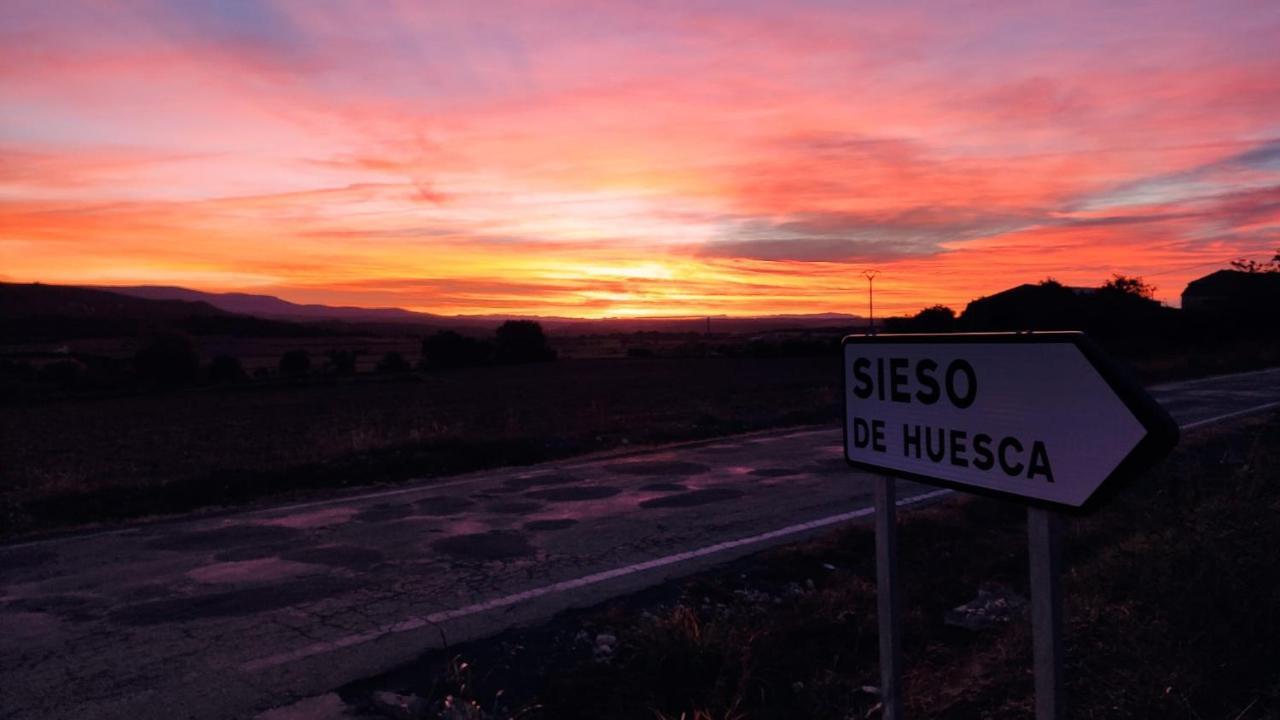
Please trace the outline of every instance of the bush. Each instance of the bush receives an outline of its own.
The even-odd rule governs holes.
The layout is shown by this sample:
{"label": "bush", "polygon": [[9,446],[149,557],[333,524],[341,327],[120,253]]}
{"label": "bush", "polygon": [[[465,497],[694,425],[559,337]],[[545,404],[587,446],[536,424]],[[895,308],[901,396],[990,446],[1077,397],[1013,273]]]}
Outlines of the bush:
{"label": "bush", "polygon": [[934,305],[920,311],[913,316],[900,318],[894,317],[885,320],[885,328],[891,332],[922,333],[943,333],[954,332],[957,327],[957,316],[952,308],[942,305]]}
{"label": "bush", "polygon": [[393,351],[389,351],[384,355],[377,365],[376,370],[380,373],[403,373],[411,370],[411,366],[401,353]]}
{"label": "bush", "polygon": [[493,350],[491,345],[485,341],[464,336],[452,331],[440,331],[424,339],[422,343],[422,366],[426,369],[442,369],[477,366],[487,363],[491,357]]}
{"label": "bush", "polygon": [[185,336],[173,332],[154,336],[135,354],[133,362],[135,371],[141,379],[168,384],[179,384],[192,382],[197,378],[199,371],[199,356],[193,343]]}
{"label": "bush", "polygon": [[238,358],[226,355],[217,355],[211,362],[208,369],[209,380],[214,383],[235,382],[245,379],[246,374]]}
{"label": "bush", "polygon": [[556,359],[556,353],[550,348],[546,337],[540,324],[534,321],[523,320],[505,321],[496,331],[496,353],[497,361],[504,364],[517,364],[548,361]]}
{"label": "bush", "polygon": [[283,354],[280,361],[279,366],[280,373],[287,377],[297,378],[306,376],[310,371],[311,366],[310,355],[304,350],[299,349],[287,351]]}
{"label": "bush", "polygon": [[330,368],[333,373],[339,375],[353,375],[356,371],[356,361],[357,355],[355,351],[349,350],[331,350],[328,355]]}

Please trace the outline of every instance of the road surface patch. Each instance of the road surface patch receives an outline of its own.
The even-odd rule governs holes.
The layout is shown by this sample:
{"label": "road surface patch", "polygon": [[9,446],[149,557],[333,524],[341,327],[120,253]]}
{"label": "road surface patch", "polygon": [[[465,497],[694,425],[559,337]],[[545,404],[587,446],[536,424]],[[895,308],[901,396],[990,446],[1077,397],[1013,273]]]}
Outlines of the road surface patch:
{"label": "road surface patch", "polygon": [[537,532],[542,531],[551,531],[565,529],[578,523],[578,520],[570,518],[563,518],[561,519],[551,519],[535,520],[525,523],[523,527],[525,530]]}
{"label": "road surface patch", "polygon": [[354,517],[359,522],[376,523],[406,518],[414,514],[414,509],[406,504],[398,504],[383,503],[374,506],[360,512]]}
{"label": "road surface patch", "polygon": [[312,512],[284,516],[267,520],[262,524],[299,529],[309,529],[343,524],[349,521],[360,512],[354,507],[323,508]]}
{"label": "road surface patch", "polygon": [[641,486],[638,490],[646,492],[682,492],[688,490],[688,487],[680,483],[664,482],[659,482]]}
{"label": "road surface patch", "polygon": [[504,481],[503,485],[510,491],[519,491],[541,486],[570,484],[581,481],[580,477],[566,473],[546,473],[541,474],[511,478]]}
{"label": "road surface patch", "polygon": [[162,536],[149,541],[144,545],[150,549],[180,551],[229,549],[233,547],[289,541],[301,535],[302,531],[296,529],[269,525],[233,525],[217,529],[179,533],[167,536]]}
{"label": "road surface patch", "polygon": [[637,461],[606,465],[605,469],[611,472],[621,474],[663,476],[688,476],[706,473],[710,470],[709,466],[699,463],[680,461]]}
{"label": "road surface patch", "polygon": [[793,476],[802,474],[802,470],[791,468],[757,468],[749,472],[749,474],[757,477],[768,478],[776,478]]}
{"label": "road surface patch", "polygon": [[284,559],[296,562],[354,569],[365,569],[381,563],[386,559],[384,553],[375,549],[351,545],[329,545],[302,549],[282,555]]}
{"label": "road surface patch", "polygon": [[621,492],[618,488],[602,486],[584,486],[582,487],[574,487],[554,488],[526,493],[526,497],[536,498],[553,502],[564,502],[594,500],[615,496]]}
{"label": "road surface patch", "polygon": [[13,599],[7,602],[7,609],[15,609],[22,612],[48,614],[73,622],[81,622],[96,619],[103,614],[102,602],[96,598],[72,594],[61,594]]}
{"label": "road surface patch", "polygon": [[486,532],[451,536],[434,541],[431,545],[434,549],[459,559],[489,561],[533,556],[536,551],[524,534],[513,531],[494,530]]}
{"label": "road surface patch", "polygon": [[358,580],[328,576],[314,576],[284,583],[244,588],[215,593],[151,601],[121,607],[108,614],[111,620],[124,626],[142,626],[179,623],[208,618],[244,616],[281,609],[306,602],[313,602],[354,590],[364,585]]}
{"label": "road surface patch", "polygon": [[274,557],[297,546],[293,544],[276,543],[278,544],[258,545],[238,548],[234,548],[220,552],[214,555],[214,560],[221,562],[227,562],[251,560]]}
{"label": "road surface patch", "polygon": [[708,488],[641,501],[640,506],[647,509],[665,508],[690,507],[727,501],[743,497],[746,493],[742,491],[730,488]]}
{"label": "road surface patch", "polygon": [[275,580],[281,580],[314,573],[319,569],[314,565],[284,560],[276,557],[269,557],[252,560],[221,562],[198,567],[187,572],[187,577],[198,582],[208,584],[237,584]]}
{"label": "road surface patch", "polygon": [[467,498],[452,496],[435,496],[422,499],[413,504],[417,514],[432,516],[443,516],[456,514],[474,506],[476,502]]}
{"label": "road surface patch", "polygon": [[512,500],[496,502],[487,505],[485,509],[490,512],[501,514],[527,514],[535,512],[545,507],[544,503],[532,500]]}

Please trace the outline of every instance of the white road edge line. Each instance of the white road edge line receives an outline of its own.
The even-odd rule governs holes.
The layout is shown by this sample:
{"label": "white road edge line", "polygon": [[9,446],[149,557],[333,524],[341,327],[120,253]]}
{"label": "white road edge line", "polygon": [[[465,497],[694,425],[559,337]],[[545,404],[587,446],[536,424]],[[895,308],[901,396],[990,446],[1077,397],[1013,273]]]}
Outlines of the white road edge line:
{"label": "white road edge line", "polygon": [[1280,407],[1280,401],[1277,401],[1225,414],[1210,418],[1187,423],[1180,426],[1180,430],[1189,430],[1223,421]]}
{"label": "white road edge line", "polygon": [[[382,630],[372,631],[314,644],[292,651],[251,661],[241,666],[242,671],[254,672],[388,636],[446,622],[513,605],[545,596],[590,586],[614,579],[673,565],[737,548],[755,545],[868,516],[874,513],[874,505],[786,527],[600,572],[492,599],[455,609],[436,612],[422,617],[412,617]],[[948,489],[940,489],[901,499],[896,502],[896,506],[907,506],[955,493]]]}
{"label": "white road edge line", "polygon": [[1175,390],[1190,387],[1212,381],[1229,378],[1234,379],[1240,379],[1257,375],[1263,375],[1271,373],[1280,372],[1280,368],[1273,367],[1256,370],[1190,379],[1149,386],[1148,391],[1162,391]]}

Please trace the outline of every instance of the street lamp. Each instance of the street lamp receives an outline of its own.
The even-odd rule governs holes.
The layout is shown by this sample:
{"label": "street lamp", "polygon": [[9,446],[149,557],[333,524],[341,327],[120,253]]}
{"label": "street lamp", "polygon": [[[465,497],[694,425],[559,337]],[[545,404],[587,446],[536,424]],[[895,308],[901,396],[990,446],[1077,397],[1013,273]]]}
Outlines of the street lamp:
{"label": "street lamp", "polygon": [[863,276],[867,278],[868,282],[869,323],[867,335],[875,335],[874,316],[874,305],[873,282],[876,276],[880,274],[879,270],[872,269],[862,271]]}

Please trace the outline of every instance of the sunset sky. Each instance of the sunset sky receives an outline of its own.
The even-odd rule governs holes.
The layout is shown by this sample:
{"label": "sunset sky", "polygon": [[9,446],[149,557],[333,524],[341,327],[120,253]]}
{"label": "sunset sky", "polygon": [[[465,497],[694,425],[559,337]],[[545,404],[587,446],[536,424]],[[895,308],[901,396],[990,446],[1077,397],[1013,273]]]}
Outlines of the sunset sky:
{"label": "sunset sky", "polygon": [[936,302],[961,307],[974,296],[1051,276],[1067,284],[1097,285],[1116,272],[1143,275],[1173,304],[1187,281],[1238,257],[1269,258],[1280,245],[1280,2],[727,2],[329,2],[322,0],[170,2],[6,0],[0,5],[0,279],[57,283],[158,284],[275,294],[294,301],[408,308],[433,312],[595,316],[866,312],[863,268],[878,267],[877,306],[905,313]]}

